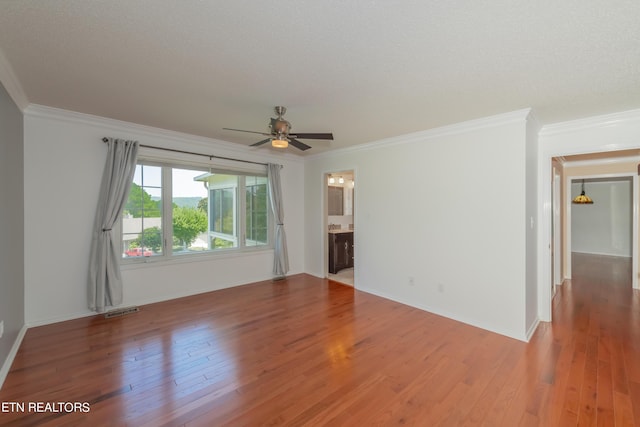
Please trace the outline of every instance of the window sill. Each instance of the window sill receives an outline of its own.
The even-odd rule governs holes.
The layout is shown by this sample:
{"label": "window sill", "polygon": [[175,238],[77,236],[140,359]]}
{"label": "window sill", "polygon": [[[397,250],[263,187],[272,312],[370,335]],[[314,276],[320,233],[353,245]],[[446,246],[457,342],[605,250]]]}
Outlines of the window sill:
{"label": "window sill", "polygon": [[124,259],[119,263],[122,271],[144,268],[152,268],[156,266],[165,266],[169,265],[199,262],[208,262],[221,259],[237,258],[244,257],[253,256],[266,253],[273,253],[273,247],[269,246],[264,248],[245,248],[238,250],[230,250],[215,252],[208,252],[200,254],[195,254],[173,255],[169,257],[164,256],[144,257],[133,259]]}

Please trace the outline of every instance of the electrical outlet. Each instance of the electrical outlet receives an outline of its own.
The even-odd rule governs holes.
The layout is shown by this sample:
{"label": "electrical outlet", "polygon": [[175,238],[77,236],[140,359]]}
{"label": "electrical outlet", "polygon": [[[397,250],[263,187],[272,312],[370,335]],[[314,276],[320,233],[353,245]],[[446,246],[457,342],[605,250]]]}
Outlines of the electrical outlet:
{"label": "electrical outlet", "polygon": [[414,277],[410,276],[408,278],[408,282],[409,286],[414,286],[415,284],[415,282]]}
{"label": "electrical outlet", "polygon": [[2,338],[4,331],[4,321],[0,321],[0,338]]}

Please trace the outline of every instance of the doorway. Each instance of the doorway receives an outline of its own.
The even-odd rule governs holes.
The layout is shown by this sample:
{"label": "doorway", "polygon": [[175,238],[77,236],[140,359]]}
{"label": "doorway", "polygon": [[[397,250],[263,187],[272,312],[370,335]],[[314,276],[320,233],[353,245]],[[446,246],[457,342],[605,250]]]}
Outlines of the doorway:
{"label": "doorway", "polygon": [[353,169],[342,171],[330,172],[325,174],[325,228],[327,235],[325,257],[325,276],[329,279],[350,286],[355,286],[354,274],[355,266],[355,226],[354,220],[355,216],[354,208],[355,204],[355,178]]}
{"label": "doorway", "polygon": [[[636,164],[633,180],[634,196],[634,207],[633,220],[637,230],[638,216],[638,183],[637,166],[640,161],[639,141],[640,129],[640,111],[632,110],[544,126],[539,129],[537,140],[538,221],[537,258],[538,269],[537,273],[538,289],[537,308],[539,321],[552,322],[551,287],[548,282],[552,277],[552,269],[550,247],[552,243],[551,223],[552,219],[552,158],[580,155],[584,161],[596,160],[600,162],[614,161],[622,157]],[[638,289],[638,257],[637,232],[634,235],[632,277],[634,289]]]}
{"label": "doorway", "polygon": [[[616,144],[601,142],[615,140],[618,134],[623,135],[629,130],[623,119],[613,131],[610,127],[610,116],[600,122],[596,119],[591,126],[577,132],[575,126],[567,125],[567,130],[557,130],[542,138],[539,155],[539,195],[541,202],[539,206],[540,225],[538,236],[539,257],[538,262],[538,316],[540,321],[552,321],[552,287],[549,282],[553,281],[552,245],[553,241],[552,223],[553,219],[553,164],[555,160],[579,160],[586,166],[597,164],[607,169],[613,168],[619,171],[620,164],[631,165],[631,171],[636,171],[640,160],[638,148],[634,147],[635,141],[631,140]],[[639,289],[638,280],[638,209],[639,176],[634,172],[625,172],[626,175],[632,174],[633,202],[632,285],[633,289]],[[564,260],[563,281],[571,278],[571,264]],[[562,254],[568,253],[566,236],[562,230],[563,235]],[[566,194],[568,190],[565,178],[561,193]],[[565,217],[561,229],[566,230]],[[583,132],[591,137],[582,136]]]}
{"label": "doorway", "polygon": [[[632,266],[627,280],[630,287],[637,288],[637,273],[635,282],[633,272],[637,270],[636,250],[637,244],[637,222],[634,216],[636,200],[634,194],[638,191],[634,186],[634,176],[629,174],[608,174],[584,176],[569,175],[566,179],[566,185],[568,189],[566,200],[567,230],[566,234],[565,255],[568,276],[573,277],[573,257],[584,254],[597,257],[618,258]],[[584,192],[593,203],[584,204],[571,203],[574,198]]]}

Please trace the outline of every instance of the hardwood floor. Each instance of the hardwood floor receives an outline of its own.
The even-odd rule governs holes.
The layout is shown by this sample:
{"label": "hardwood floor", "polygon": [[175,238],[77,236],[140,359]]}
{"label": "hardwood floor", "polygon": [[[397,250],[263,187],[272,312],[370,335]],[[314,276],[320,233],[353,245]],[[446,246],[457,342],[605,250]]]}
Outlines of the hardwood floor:
{"label": "hardwood floor", "polygon": [[[554,300],[554,323],[541,325],[529,344],[524,343],[370,295],[343,285],[301,274],[278,282],[263,282],[142,307],[140,312],[118,318],[86,318],[29,329],[0,394],[0,405],[25,403],[25,412],[0,412],[0,426],[95,426],[108,425],[153,426],[336,425],[503,426],[640,425],[640,292],[630,289],[630,263],[622,259],[574,255],[574,281],[561,287]],[[88,402],[90,412],[29,412],[28,403]]]}

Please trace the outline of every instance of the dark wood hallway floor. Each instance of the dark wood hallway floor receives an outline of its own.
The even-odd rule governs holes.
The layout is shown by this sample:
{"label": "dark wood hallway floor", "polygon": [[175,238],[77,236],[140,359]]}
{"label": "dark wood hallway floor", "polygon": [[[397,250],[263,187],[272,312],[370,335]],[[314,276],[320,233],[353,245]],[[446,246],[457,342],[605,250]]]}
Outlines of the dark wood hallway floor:
{"label": "dark wood hallway floor", "polygon": [[554,300],[553,323],[545,328],[550,331],[540,330],[538,334],[542,340],[547,333],[553,339],[554,357],[556,361],[552,399],[562,398],[562,408],[556,408],[560,412],[559,425],[575,425],[576,421],[581,425],[602,425],[640,425],[640,291],[631,289],[631,258],[600,256],[572,253],[573,281],[561,287]]}
{"label": "dark wood hallway floor", "polygon": [[640,293],[629,288],[630,264],[624,259],[575,255],[572,282],[561,287],[554,300],[554,323],[541,324],[530,343],[524,343],[361,292],[336,283],[302,274],[277,282],[263,282],[141,307],[141,312],[116,319],[87,318],[29,329],[0,394],[2,408],[21,403],[87,402],[90,412],[12,410],[0,412],[0,425],[15,426],[189,426],[328,425],[507,426],[640,425]]}

